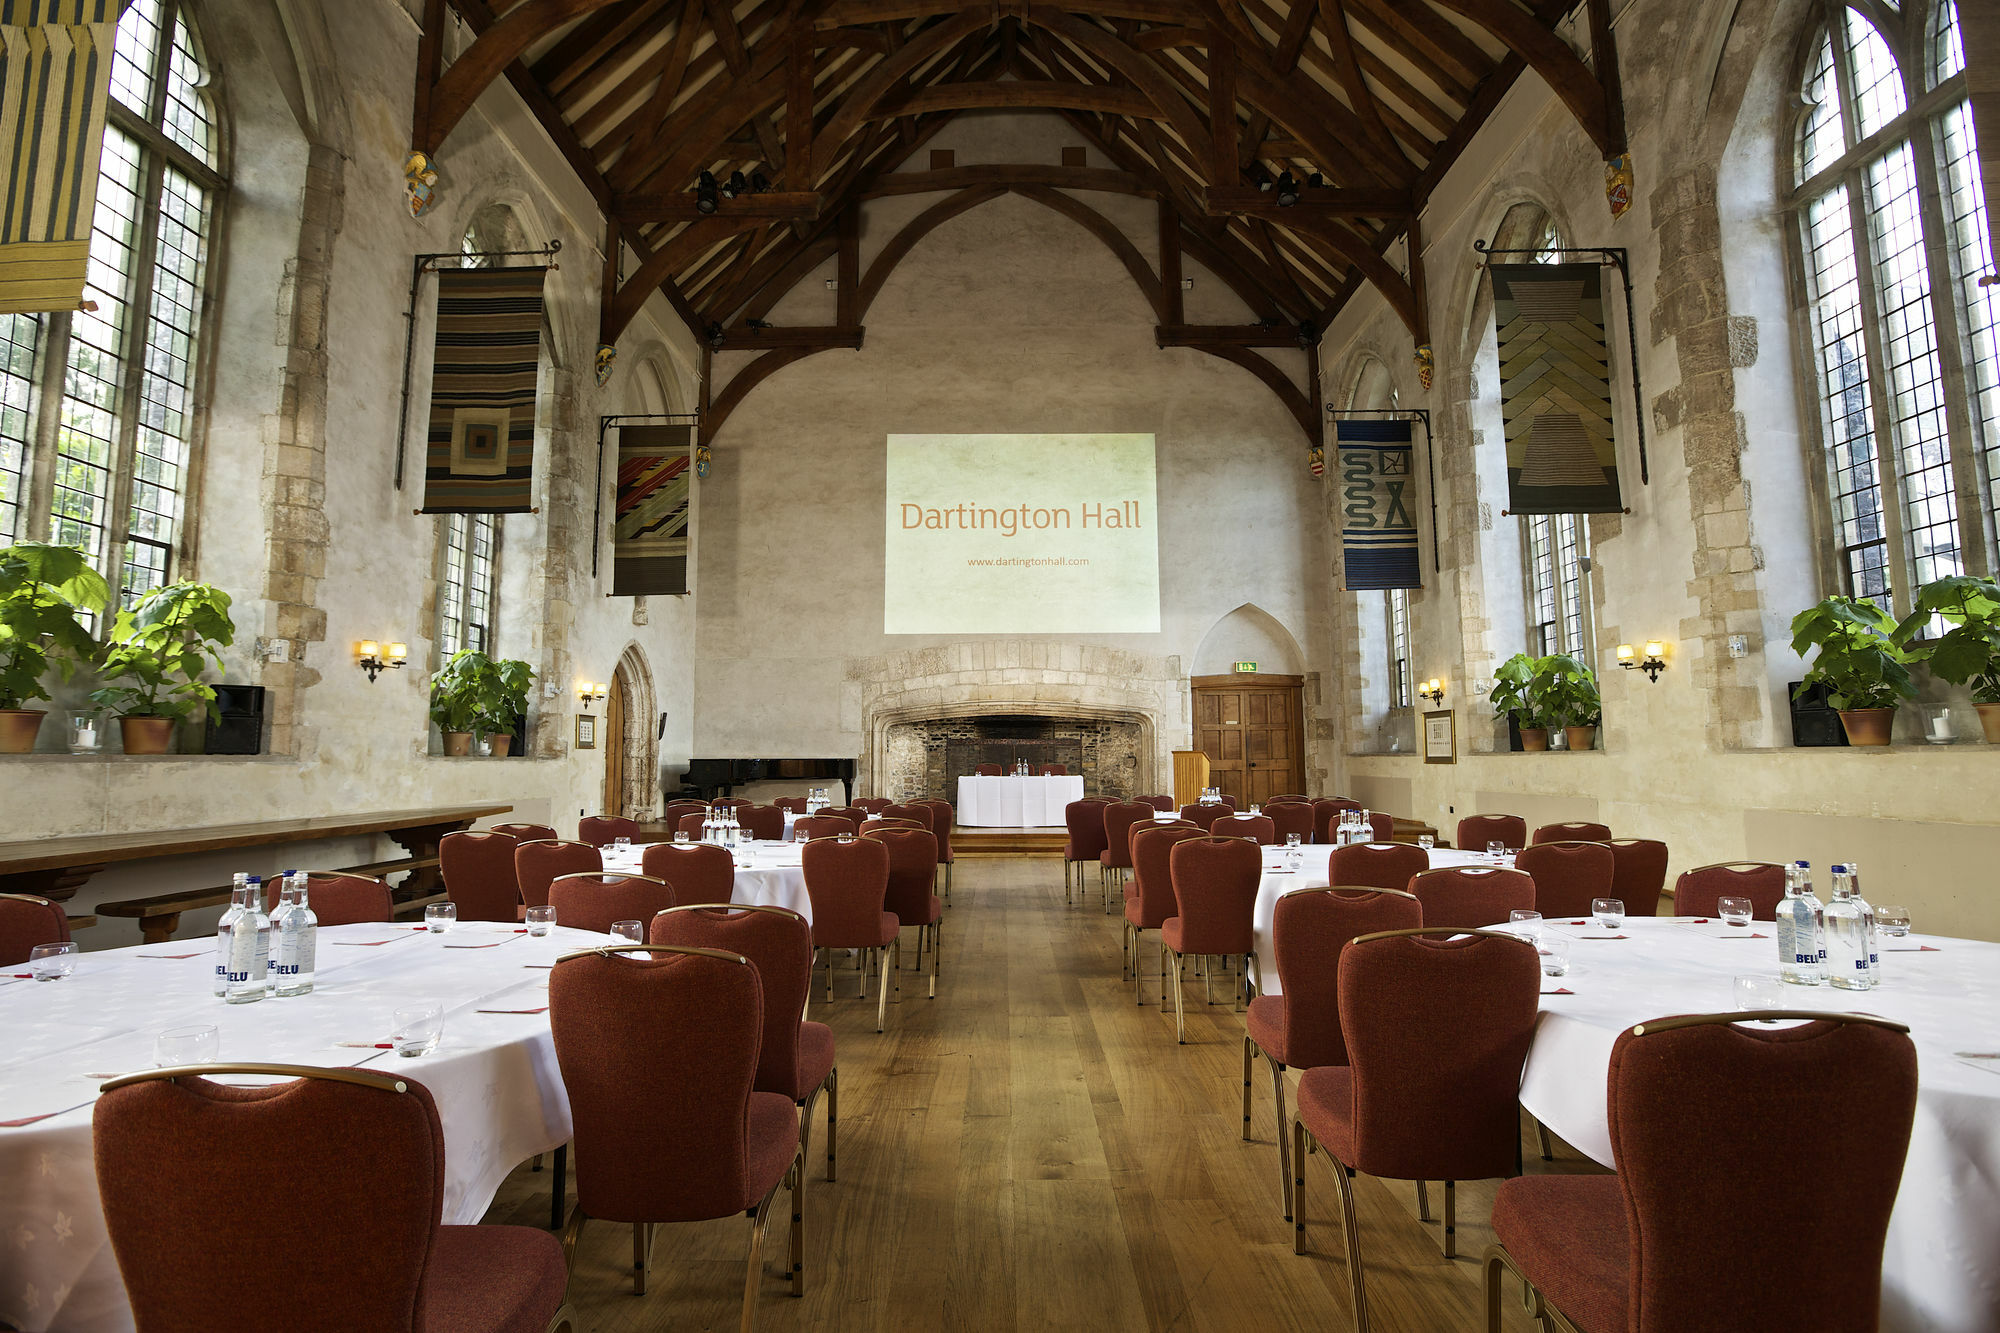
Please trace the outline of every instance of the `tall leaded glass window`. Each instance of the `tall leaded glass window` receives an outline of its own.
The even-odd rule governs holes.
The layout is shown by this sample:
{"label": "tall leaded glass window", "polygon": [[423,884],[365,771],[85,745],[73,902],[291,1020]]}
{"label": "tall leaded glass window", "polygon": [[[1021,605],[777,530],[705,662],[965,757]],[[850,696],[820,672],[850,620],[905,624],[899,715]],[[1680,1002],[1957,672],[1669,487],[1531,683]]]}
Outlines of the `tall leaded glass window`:
{"label": "tall leaded glass window", "polygon": [[1994,509],[2000,501],[2000,287],[1979,286],[1995,263],[1967,91],[1955,0],[1933,0],[1929,12],[1900,31],[1882,29],[1845,0],[1825,0],[1802,82],[1803,116],[1795,153],[1795,208],[1833,540],[1835,575],[1842,591],[1905,607],[1918,586],[1945,575],[1992,570]]}
{"label": "tall leaded glass window", "polygon": [[30,538],[82,545],[126,601],[175,577],[190,472],[196,410],[194,388],[213,223],[226,182],[220,171],[221,142],[196,35],[176,0],[131,0],[118,25],[83,307],[75,312],[0,316],[0,542]]}
{"label": "tall leaded glass window", "polygon": [[1535,655],[1563,653],[1589,660],[1590,646],[1584,562],[1588,555],[1586,519],[1577,514],[1523,516],[1528,651]]}
{"label": "tall leaded glass window", "polygon": [[1393,589],[1385,593],[1388,618],[1388,632],[1391,691],[1391,706],[1398,708],[1411,706],[1414,700],[1408,589]]}

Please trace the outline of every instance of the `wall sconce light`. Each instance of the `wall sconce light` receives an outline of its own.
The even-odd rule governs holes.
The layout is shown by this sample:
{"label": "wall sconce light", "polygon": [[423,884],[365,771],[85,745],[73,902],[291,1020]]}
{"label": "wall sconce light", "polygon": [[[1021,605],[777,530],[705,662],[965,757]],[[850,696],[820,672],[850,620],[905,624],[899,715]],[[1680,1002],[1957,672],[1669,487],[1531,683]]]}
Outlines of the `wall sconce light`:
{"label": "wall sconce light", "polygon": [[1440,704],[1445,693],[1445,688],[1441,680],[1437,678],[1432,678],[1419,686],[1417,693],[1422,697],[1431,701],[1433,705]]}
{"label": "wall sconce light", "polygon": [[407,644],[393,642],[386,645],[386,651],[378,641],[364,640],[356,645],[357,663],[366,673],[371,684],[383,670],[401,669],[406,664],[408,657]]}
{"label": "wall sconce light", "polygon": [[1616,655],[1618,663],[1624,669],[1637,669],[1645,672],[1651,682],[1656,682],[1660,673],[1667,666],[1663,659],[1664,644],[1660,641],[1646,641],[1643,650],[1643,660],[1638,660],[1638,653],[1630,643],[1617,646]]}
{"label": "wall sconce light", "polygon": [[602,683],[580,682],[577,687],[577,694],[581,704],[586,707],[607,697],[608,691],[608,684]]}

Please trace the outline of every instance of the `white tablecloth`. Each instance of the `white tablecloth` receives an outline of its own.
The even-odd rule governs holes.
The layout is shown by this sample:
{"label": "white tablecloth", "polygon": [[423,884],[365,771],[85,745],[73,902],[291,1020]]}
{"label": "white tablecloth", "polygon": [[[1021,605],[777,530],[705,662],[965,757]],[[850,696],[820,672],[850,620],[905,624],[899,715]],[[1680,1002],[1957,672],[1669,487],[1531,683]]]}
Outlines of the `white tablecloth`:
{"label": "white tablecloth", "polygon": [[[1263,995],[1276,995],[1283,991],[1278,976],[1271,928],[1278,897],[1297,889],[1329,886],[1329,864],[1335,846],[1328,844],[1306,844],[1296,849],[1301,855],[1301,867],[1295,874],[1284,870],[1286,848],[1271,845],[1263,848],[1264,868],[1253,916],[1259,974],[1255,976]],[[1428,867],[1434,869],[1473,865],[1488,866],[1495,864],[1484,853],[1433,847],[1428,854]],[[1226,831],[1227,824],[1218,820],[1217,831]]]}
{"label": "white tablecloth", "polygon": [[958,779],[957,825],[971,827],[1064,827],[1066,805],[1084,797],[1082,776],[968,776]]}
{"label": "white tablecloth", "polygon": [[[1918,1101],[1902,1186],[1886,1243],[1882,1328],[1890,1333],[1989,1333],[2000,1328],[2000,1072],[1993,1061],[1961,1061],[1955,1052],[2000,1050],[2000,943],[1910,936],[1905,944],[1931,944],[1936,952],[1887,952],[1884,985],[1868,993],[1786,986],[1786,1007],[1868,1011],[1910,1025],[1919,1060]],[[1614,1165],[1608,1133],[1606,1083],[1611,1048],[1619,1032],[1642,1020],[1676,1014],[1734,1010],[1733,978],[1739,974],[1777,975],[1775,940],[1767,923],[1750,928],[1758,938],[1740,938],[1726,925],[1628,917],[1621,940],[1578,940],[1571,945],[1571,972],[1548,986],[1570,989],[1573,996],[1547,995],[1523,1080],[1521,1103],[1563,1139],[1602,1164]],[[1562,921],[1553,927],[1573,936],[1590,932]]]}
{"label": "white tablecloth", "polygon": [[[570,1111],[554,1054],[547,1014],[477,1014],[480,1008],[528,1009],[547,1006],[548,965],[563,952],[607,941],[597,933],[563,929],[539,939],[500,925],[470,922],[440,937],[400,924],[323,927],[319,937],[316,989],[311,995],[232,1006],[212,997],[213,940],[194,939],[82,954],[70,978],[48,982],[0,980],[0,1121],[62,1112],[0,1135],[0,1318],[32,1333],[112,1333],[134,1327],[104,1227],[92,1160],[91,1107],[106,1076],[153,1067],[155,1038],[165,1028],[216,1024],[222,1061],[366,1066],[413,1077],[430,1089],[441,1115],[446,1148],[444,1223],[478,1223],[503,1179],[520,1163],[569,1140]],[[446,1007],[442,1044],[429,1055],[405,1059],[390,1051],[338,1047],[335,1042],[387,1040],[393,1008],[420,999],[440,999]]]}
{"label": "white tablecloth", "polygon": [[[736,864],[732,901],[737,903],[781,906],[798,913],[810,923],[812,915],[804,879],[798,844],[758,842],[740,845],[734,849]],[[634,844],[626,848],[603,847],[602,858],[606,871],[621,873],[641,873],[644,844]]]}

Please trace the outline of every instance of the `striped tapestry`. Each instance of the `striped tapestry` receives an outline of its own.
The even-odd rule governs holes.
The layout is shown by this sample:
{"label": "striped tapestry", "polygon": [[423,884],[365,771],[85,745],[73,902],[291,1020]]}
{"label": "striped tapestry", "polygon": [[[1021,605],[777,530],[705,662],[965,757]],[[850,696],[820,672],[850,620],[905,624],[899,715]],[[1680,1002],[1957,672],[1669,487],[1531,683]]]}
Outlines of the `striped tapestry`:
{"label": "striped tapestry", "polygon": [[1418,540],[1411,506],[1415,503],[1412,466],[1411,423],[1406,420],[1353,420],[1335,421],[1344,582],[1348,591],[1421,588]]}
{"label": "striped tapestry", "polygon": [[544,266],[511,268],[443,270],[439,272],[436,345],[428,431],[423,513],[512,513],[530,511],[540,335],[543,319]]}
{"label": "striped tapestry", "polygon": [[0,314],[75,310],[85,282],[112,56],[120,0],[0,0],[0,140],[5,142],[5,172],[0,174]]}
{"label": "striped tapestry", "polygon": [[613,547],[613,596],[676,595],[686,594],[690,489],[690,462],[694,432],[689,424],[620,428]]}
{"label": "striped tapestry", "polygon": [[1589,264],[1549,265],[1491,265],[1505,429],[1510,513],[1529,514],[1619,512],[1622,507],[1616,464],[1612,399],[1600,268]]}

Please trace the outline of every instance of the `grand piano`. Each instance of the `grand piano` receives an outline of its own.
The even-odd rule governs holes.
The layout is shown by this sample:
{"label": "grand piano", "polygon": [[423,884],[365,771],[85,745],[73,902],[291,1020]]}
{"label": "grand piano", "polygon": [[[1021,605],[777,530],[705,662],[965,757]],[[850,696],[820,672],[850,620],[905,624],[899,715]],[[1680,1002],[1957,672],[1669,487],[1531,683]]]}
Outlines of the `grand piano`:
{"label": "grand piano", "polygon": [[843,784],[842,804],[851,796],[857,761],[850,759],[742,758],[696,758],[691,761],[684,775],[682,789],[668,797],[691,796],[706,800],[733,795],[735,787],[761,781],[790,780]]}

